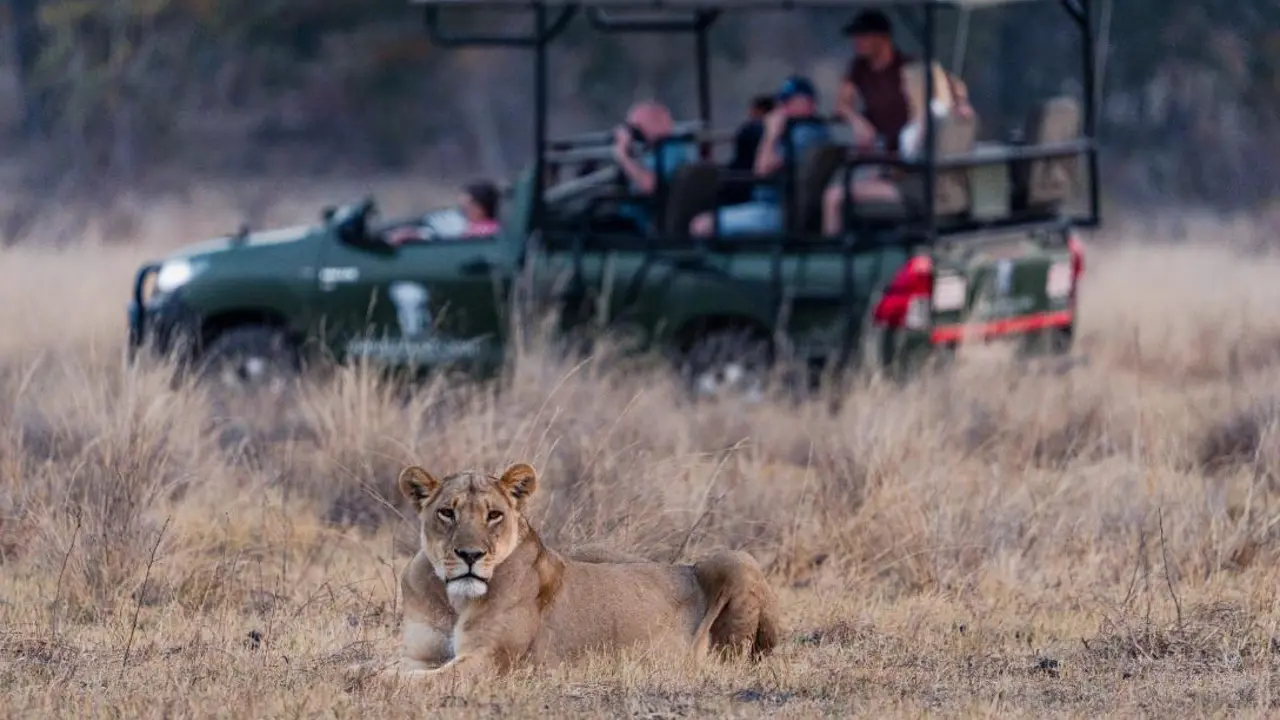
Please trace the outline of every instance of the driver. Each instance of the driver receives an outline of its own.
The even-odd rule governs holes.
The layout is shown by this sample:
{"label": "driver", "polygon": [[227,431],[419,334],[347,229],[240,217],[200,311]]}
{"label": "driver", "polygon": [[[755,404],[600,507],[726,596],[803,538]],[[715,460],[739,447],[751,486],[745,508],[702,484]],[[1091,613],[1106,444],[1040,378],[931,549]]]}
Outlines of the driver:
{"label": "driver", "polygon": [[494,235],[501,229],[498,221],[499,193],[497,188],[493,183],[486,181],[479,181],[466,186],[460,204],[462,210],[469,224],[463,234],[464,237],[481,237]]}
{"label": "driver", "polygon": [[[669,180],[680,166],[698,159],[697,144],[688,140],[670,140],[674,130],[674,122],[668,107],[656,101],[640,101],[629,109],[624,124],[614,130],[613,156],[627,180],[632,195],[648,198],[652,196],[658,184],[657,174],[660,169],[664,180]],[[650,216],[648,203],[633,202],[622,204],[621,213],[637,221],[643,229],[649,227]],[[639,160],[631,156],[632,144],[638,141],[643,142],[644,148]]]}
{"label": "driver", "polygon": [[[461,212],[466,221],[467,225],[458,237],[469,238],[493,236],[501,229],[497,219],[499,206],[499,191],[493,183],[486,181],[477,181],[465,186],[458,203]],[[427,228],[417,224],[392,230],[387,237],[387,242],[393,245],[399,245],[408,242],[418,242],[430,239],[435,235]]]}

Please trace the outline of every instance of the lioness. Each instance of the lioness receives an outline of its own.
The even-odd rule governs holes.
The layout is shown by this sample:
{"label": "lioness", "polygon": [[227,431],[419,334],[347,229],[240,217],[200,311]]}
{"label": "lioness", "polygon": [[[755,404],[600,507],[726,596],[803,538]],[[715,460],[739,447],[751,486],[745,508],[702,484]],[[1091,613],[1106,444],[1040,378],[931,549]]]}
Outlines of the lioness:
{"label": "lioness", "polygon": [[399,476],[399,490],[413,503],[421,522],[421,548],[402,575],[404,610],[401,675],[438,675],[488,667],[503,673],[519,662],[558,663],[591,649],[614,649],[646,642],[701,654],[711,648],[747,651],[755,659],[772,651],[780,634],[777,598],[751,555],[737,552],[718,553],[693,565],[666,565],[593,552],[594,559],[566,557],[545,546],[523,512],[539,481],[530,464],[514,464],[499,478],[466,471],[438,479],[420,467],[406,467]]}

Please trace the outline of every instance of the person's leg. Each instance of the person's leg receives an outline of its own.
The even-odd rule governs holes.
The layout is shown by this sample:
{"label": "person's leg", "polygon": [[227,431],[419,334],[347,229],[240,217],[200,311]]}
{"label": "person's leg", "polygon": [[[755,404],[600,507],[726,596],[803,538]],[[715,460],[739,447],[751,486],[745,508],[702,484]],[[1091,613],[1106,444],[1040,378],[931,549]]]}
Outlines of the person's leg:
{"label": "person's leg", "polygon": [[[856,211],[857,203],[866,202],[895,203],[902,199],[896,186],[890,181],[879,178],[867,178],[853,181],[852,186],[852,196]],[[838,184],[828,188],[824,193],[823,206],[823,233],[829,236],[838,234],[843,228],[845,193]]]}
{"label": "person's leg", "polygon": [[[752,202],[720,208],[717,214],[717,228],[720,236],[733,236],[774,233],[781,231],[782,221],[781,208],[772,203],[759,201]],[[704,235],[711,234],[710,214],[705,214],[705,220],[699,225],[700,216],[693,221],[697,227],[692,231],[702,230]]]}

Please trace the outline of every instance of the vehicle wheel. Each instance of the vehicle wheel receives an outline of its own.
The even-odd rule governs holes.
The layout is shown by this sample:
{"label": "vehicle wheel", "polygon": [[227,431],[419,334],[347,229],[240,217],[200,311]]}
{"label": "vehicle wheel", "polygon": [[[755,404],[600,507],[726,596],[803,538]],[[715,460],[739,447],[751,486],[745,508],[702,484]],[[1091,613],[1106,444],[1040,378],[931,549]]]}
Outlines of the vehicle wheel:
{"label": "vehicle wheel", "polygon": [[1021,355],[1026,356],[1035,356],[1050,357],[1067,355],[1071,352],[1073,344],[1073,325],[1045,330],[1027,336],[1021,345]]}
{"label": "vehicle wheel", "polygon": [[293,342],[279,329],[258,325],[247,325],[230,328],[218,335],[207,347],[200,364],[200,376],[204,381],[211,382],[223,390],[235,392],[279,394],[300,372],[299,354]]}
{"label": "vehicle wheel", "polygon": [[740,329],[716,331],[698,339],[684,355],[681,368],[685,383],[695,400],[737,399],[752,403],[764,401],[767,390],[771,356],[768,342],[757,333],[744,328]]}

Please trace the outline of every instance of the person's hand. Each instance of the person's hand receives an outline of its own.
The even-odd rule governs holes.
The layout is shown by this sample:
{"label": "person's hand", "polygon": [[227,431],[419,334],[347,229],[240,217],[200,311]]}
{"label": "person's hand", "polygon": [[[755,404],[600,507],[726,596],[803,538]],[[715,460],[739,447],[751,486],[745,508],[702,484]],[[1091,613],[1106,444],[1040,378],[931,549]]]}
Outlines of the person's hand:
{"label": "person's hand", "polygon": [[402,227],[391,231],[387,236],[387,242],[392,245],[398,246],[407,242],[418,241],[424,239],[416,227]]}
{"label": "person's hand", "polygon": [[627,128],[621,126],[614,129],[614,133],[613,154],[616,160],[620,160],[629,155],[630,147],[632,138],[630,133]]}
{"label": "person's hand", "polygon": [[876,143],[877,137],[874,130],[864,123],[854,123],[854,143],[857,148],[864,151],[869,151],[873,150]]}
{"label": "person's hand", "polygon": [[780,136],[785,128],[788,119],[784,109],[780,108],[776,108],[765,116],[764,123],[764,129],[765,133],[772,137]]}

